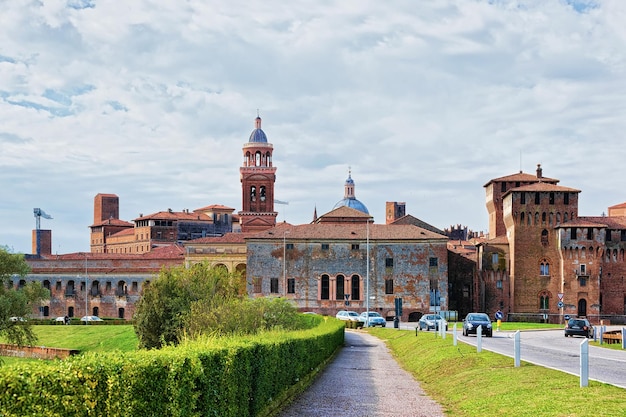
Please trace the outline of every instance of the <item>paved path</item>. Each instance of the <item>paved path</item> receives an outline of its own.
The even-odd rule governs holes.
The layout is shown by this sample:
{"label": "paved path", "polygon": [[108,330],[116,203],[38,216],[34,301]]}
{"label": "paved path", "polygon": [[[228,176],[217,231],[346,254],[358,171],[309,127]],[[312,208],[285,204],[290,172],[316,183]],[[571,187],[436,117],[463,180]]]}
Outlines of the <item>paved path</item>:
{"label": "paved path", "polygon": [[440,417],[445,416],[440,405],[425,395],[418,382],[407,372],[400,368],[385,345],[380,339],[363,332],[346,330],[345,344],[334,360],[321,372],[311,386],[277,416],[282,417],[383,417],[394,416],[417,417]]}

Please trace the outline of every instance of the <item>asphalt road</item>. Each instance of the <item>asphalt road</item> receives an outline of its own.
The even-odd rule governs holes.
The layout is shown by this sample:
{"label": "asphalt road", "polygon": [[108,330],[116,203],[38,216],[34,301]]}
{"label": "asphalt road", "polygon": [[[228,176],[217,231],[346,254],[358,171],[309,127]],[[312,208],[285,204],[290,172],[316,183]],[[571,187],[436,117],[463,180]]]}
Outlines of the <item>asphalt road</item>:
{"label": "asphalt road", "polygon": [[[586,339],[582,337],[565,337],[562,328],[552,330],[530,331],[520,332],[520,352],[521,360],[549,368],[580,376],[580,361],[581,345]],[[589,345],[589,379],[614,385],[626,389],[626,350],[613,350]],[[494,330],[492,338],[482,337],[482,349],[491,351],[514,358],[514,332],[498,332]],[[477,345],[477,339],[474,335],[462,336],[461,327],[457,326],[457,336],[459,341],[473,345]],[[452,337],[451,330],[446,337]],[[620,328],[615,326],[615,330]]]}

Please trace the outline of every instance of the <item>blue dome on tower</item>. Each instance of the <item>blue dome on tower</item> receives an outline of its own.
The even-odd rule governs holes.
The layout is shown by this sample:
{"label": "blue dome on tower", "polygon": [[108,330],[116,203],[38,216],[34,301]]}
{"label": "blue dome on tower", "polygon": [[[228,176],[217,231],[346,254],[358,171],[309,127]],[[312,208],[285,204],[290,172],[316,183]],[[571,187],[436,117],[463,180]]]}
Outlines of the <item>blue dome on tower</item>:
{"label": "blue dome on tower", "polygon": [[266,135],[262,129],[261,128],[261,119],[258,115],[255,121],[255,128],[252,132],[250,136],[249,141],[251,143],[268,143]]}
{"label": "blue dome on tower", "polygon": [[351,177],[351,172],[349,172],[349,175],[344,185],[345,191],[343,199],[336,203],[333,209],[336,209],[342,207],[349,207],[360,211],[366,214],[369,214],[367,207],[355,197],[354,189],[355,187],[354,181]]}

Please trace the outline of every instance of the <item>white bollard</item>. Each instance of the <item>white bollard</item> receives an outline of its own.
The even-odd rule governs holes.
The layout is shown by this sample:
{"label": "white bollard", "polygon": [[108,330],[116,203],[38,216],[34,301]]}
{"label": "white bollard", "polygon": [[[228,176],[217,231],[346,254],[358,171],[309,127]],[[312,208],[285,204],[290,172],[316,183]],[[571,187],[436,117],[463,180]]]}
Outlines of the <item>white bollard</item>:
{"label": "white bollard", "polygon": [[589,370],[589,350],[588,339],[585,339],[580,345],[580,387],[588,387]]}
{"label": "white bollard", "polygon": [[476,334],[477,338],[477,352],[481,352],[482,350],[482,326],[478,326]]}
{"label": "white bollard", "polygon": [[452,330],[453,336],[453,346],[457,346],[457,323],[455,323],[453,327],[453,332]]}
{"label": "white bollard", "polygon": [[520,331],[518,329],[514,335],[514,351],[515,367],[520,367],[521,355],[521,354]]}

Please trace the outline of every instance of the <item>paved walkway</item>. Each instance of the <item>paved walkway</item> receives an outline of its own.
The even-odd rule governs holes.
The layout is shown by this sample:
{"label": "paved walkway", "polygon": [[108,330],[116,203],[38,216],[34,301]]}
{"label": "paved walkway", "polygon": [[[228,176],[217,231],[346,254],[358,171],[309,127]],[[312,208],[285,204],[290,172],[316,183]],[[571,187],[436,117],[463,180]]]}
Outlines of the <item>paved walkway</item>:
{"label": "paved walkway", "polygon": [[425,395],[418,382],[407,372],[400,368],[385,345],[380,339],[363,332],[346,330],[345,344],[334,360],[321,372],[311,386],[277,416],[282,417],[381,417],[395,416],[416,417],[440,417],[445,416],[440,405]]}

